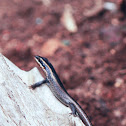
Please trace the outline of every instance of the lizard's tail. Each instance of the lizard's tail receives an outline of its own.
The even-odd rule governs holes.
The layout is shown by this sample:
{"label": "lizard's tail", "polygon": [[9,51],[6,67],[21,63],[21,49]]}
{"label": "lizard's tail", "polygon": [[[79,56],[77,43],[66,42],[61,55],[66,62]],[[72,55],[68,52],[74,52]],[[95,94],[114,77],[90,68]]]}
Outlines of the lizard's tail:
{"label": "lizard's tail", "polygon": [[85,125],[86,126],[92,126],[92,125],[88,118],[86,114],[77,102],[75,105],[76,111],[79,117]]}

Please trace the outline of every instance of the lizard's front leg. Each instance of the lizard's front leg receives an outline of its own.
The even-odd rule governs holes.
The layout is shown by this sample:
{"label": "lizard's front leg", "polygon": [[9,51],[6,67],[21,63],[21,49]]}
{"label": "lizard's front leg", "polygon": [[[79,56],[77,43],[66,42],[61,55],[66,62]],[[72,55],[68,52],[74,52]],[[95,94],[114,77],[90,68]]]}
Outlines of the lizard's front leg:
{"label": "lizard's front leg", "polygon": [[48,80],[46,79],[43,80],[38,82],[30,86],[29,87],[34,90],[35,88],[41,86],[43,84],[48,83]]}

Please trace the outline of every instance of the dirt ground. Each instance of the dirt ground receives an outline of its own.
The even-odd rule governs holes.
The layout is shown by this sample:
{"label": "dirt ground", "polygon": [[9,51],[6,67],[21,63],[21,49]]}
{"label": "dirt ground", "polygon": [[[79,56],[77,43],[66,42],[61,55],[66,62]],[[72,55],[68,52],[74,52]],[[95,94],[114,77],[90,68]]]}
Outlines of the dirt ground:
{"label": "dirt ground", "polygon": [[[34,55],[38,55],[43,56],[48,58],[53,65],[57,72],[65,87],[69,93],[82,107],[85,111],[89,117],[91,121],[94,126],[126,126],[126,35],[126,2],[122,0],[111,0],[108,2],[114,2],[118,9],[114,12],[103,9],[102,6],[95,3],[97,3],[102,1],[102,5],[106,0],[76,0],[78,1],[70,0],[51,0],[52,2],[48,5],[40,0],[29,0],[25,1],[21,0],[0,0],[0,52],[8,58],[13,62],[19,67],[24,70],[29,70],[36,66],[39,67],[34,60]],[[65,27],[61,21],[65,6],[69,4],[73,9],[72,13],[78,29],[76,32],[71,32]],[[102,9],[97,9],[99,5]]]}

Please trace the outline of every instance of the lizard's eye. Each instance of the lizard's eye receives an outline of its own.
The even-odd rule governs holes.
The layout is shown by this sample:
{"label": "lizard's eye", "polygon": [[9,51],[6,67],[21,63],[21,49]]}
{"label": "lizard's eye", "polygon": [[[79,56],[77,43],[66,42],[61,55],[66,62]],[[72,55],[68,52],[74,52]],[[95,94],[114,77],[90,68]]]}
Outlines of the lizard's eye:
{"label": "lizard's eye", "polygon": [[43,69],[45,69],[45,66],[43,66]]}

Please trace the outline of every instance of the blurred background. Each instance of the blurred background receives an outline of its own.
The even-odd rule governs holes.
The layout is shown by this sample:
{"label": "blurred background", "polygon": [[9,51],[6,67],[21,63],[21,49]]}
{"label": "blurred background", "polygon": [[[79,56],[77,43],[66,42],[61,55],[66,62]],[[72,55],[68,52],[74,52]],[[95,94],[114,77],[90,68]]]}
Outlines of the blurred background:
{"label": "blurred background", "polygon": [[94,126],[126,126],[126,53],[126,0],[61,0],[13,0],[0,0],[0,52],[8,58],[21,69],[27,71],[36,66],[39,67],[34,60],[34,55],[39,55],[48,58],[53,65],[68,92],[82,107],[88,115]]}

